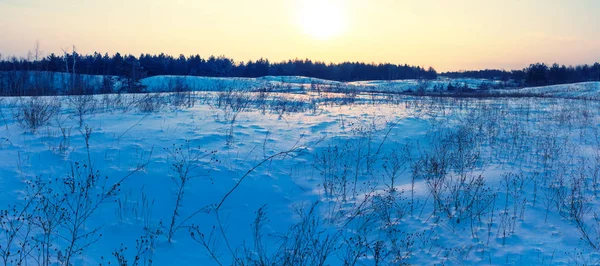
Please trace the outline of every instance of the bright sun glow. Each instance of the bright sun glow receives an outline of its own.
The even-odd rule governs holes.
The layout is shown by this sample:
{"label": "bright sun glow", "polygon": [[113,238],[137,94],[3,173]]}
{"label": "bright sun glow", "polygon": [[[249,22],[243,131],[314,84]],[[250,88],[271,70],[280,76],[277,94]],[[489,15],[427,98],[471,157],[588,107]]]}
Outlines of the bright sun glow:
{"label": "bright sun glow", "polygon": [[339,35],[343,32],[345,24],[344,19],[340,5],[333,1],[323,0],[304,0],[300,12],[300,23],[306,33],[316,39],[321,40],[325,40],[330,39]]}

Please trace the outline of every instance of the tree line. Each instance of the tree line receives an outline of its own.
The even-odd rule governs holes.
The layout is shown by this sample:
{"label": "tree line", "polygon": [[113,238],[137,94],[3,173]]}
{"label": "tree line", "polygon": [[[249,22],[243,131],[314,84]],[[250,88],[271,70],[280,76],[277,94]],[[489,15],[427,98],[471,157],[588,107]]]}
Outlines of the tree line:
{"label": "tree line", "polygon": [[173,57],[162,53],[157,55],[143,54],[139,56],[115,54],[111,56],[107,54],[94,53],[90,55],[81,55],[75,51],[62,55],[51,54],[46,57],[36,60],[12,57],[0,61],[0,71],[29,71],[72,72],[70,68],[74,66],[77,74],[128,76],[132,70],[143,73],[143,76],[170,75],[202,76],[213,77],[259,77],[271,75],[276,76],[305,76],[340,81],[413,79],[437,79],[437,72],[431,66],[427,69],[418,66],[389,64],[380,64],[356,62],[328,63],[306,59],[297,59],[280,62],[271,62],[266,59],[244,62],[236,62],[232,59],[223,56],[203,58],[199,55]]}
{"label": "tree line", "polygon": [[549,66],[544,63],[535,63],[521,70],[514,70],[510,71],[495,69],[490,69],[470,71],[448,72],[440,74],[451,78],[471,78],[492,79],[506,81],[510,80],[521,86],[539,86],[552,85],[592,81],[600,81],[600,63],[597,62],[592,65],[585,64],[583,65],[570,66],[560,65],[556,63]]}

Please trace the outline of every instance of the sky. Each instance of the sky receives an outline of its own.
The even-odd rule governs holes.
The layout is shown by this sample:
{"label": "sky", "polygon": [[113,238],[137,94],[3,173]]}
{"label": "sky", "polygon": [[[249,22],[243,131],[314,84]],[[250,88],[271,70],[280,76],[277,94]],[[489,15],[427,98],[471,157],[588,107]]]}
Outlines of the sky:
{"label": "sky", "polygon": [[223,55],[239,61],[267,58],[272,61],[302,58],[328,62],[356,61],[380,63],[384,62],[432,67],[439,71],[449,71],[492,68],[507,69],[520,69],[534,62],[557,63],[568,65],[600,62],[600,0],[351,0],[15,0],[0,0],[0,53],[4,56],[26,56],[38,40],[43,54],[62,53],[61,49],[75,45],[79,53],[116,53],[138,55],[142,53],[164,53],[176,56],[198,54],[204,57]]}

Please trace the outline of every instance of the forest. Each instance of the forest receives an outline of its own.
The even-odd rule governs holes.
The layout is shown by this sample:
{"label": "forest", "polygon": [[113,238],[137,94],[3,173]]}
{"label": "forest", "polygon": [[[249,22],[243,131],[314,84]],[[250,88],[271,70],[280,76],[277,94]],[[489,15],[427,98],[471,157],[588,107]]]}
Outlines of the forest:
{"label": "forest", "polygon": [[122,55],[118,53],[112,55],[96,53],[89,55],[80,55],[76,51],[62,55],[51,54],[46,57],[40,58],[31,55],[27,58],[6,58],[0,61],[0,71],[30,71],[73,72],[80,74],[126,76],[131,74],[132,69],[138,69],[143,72],[143,76],[172,75],[219,77],[259,77],[271,75],[276,76],[305,76],[340,81],[375,80],[420,79],[437,79],[437,71],[431,67],[427,69],[417,66],[391,64],[389,63],[382,64],[355,62],[328,63],[306,59],[297,59],[279,62],[271,62],[267,59],[262,58],[254,61],[242,62],[237,62],[230,58],[223,56],[211,56],[205,59],[199,55],[173,57],[163,53],[156,55],[142,54],[138,57],[131,55]]}
{"label": "forest", "polygon": [[470,71],[447,72],[440,75],[452,78],[471,78],[490,79],[506,81],[510,80],[514,81],[523,86],[539,86],[552,85],[592,81],[600,81],[600,63],[597,62],[592,65],[586,65],[566,66],[555,63],[550,66],[544,63],[535,63],[521,70],[513,70],[511,71],[495,69],[476,70]]}

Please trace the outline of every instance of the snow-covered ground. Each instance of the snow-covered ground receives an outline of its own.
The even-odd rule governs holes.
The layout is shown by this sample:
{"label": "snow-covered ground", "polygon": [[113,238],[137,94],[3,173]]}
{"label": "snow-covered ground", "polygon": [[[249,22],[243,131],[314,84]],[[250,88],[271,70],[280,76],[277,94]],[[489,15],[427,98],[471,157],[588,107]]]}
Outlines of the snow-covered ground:
{"label": "snow-covered ground", "polygon": [[[416,97],[388,94],[367,95],[308,91],[299,94],[297,88],[318,83],[288,76],[285,81],[270,77],[260,79],[183,78],[198,90],[210,92],[23,98],[0,98],[0,208],[8,211],[0,213],[0,264],[17,265],[21,259],[28,265],[44,264],[103,265],[133,265],[138,257],[140,265],[229,265],[236,263],[267,265],[367,265],[430,264],[538,265],[599,264],[600,224],[596,216],[600,201],[600,103],[567,99],[525,98],[471,99]],[[295,84],[290,91],[276,88],[268,92],[255,90],[254,84]],[[152,77],[143,81],[150,86],[167,86],[169,77]],[[239,90],[223,90],[235,84]],[[47,120],[38,125],[26,121]],[[324,81],[320,85],[338,85]]]}

